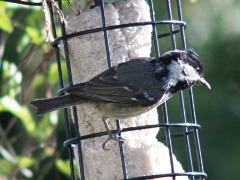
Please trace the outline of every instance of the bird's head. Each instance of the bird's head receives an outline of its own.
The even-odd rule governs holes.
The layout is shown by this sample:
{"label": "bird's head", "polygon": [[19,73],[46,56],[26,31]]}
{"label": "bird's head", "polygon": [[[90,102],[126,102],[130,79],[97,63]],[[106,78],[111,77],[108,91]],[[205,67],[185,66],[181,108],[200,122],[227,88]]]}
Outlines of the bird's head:
{"label": "bird's head", "polygon": [[175,74],[179,75],[179,78],[180,82],[184,82],[184,88],[190,87],[192,85],[196,83],[199,83],[203,85],[209,89],[211,89],[211,87],[209,83],[204,79],[203,74],[203,68],[198,55],[193,49],[189,49],[185,50],[177,50],[169,51],[161,56],[161,58],[169,60],[173,60],[168,66],[169,71],[173,74]]}

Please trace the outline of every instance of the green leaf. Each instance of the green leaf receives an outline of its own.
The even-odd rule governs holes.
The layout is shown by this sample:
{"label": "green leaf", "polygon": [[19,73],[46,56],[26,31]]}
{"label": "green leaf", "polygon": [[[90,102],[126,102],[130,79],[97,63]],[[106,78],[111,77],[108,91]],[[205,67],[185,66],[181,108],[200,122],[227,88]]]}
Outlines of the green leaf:
{"label": "green leaf", "polygon": [[25,177],[30,178],[33,176],[33,172],[29,169],[26,168],[33,166],[36,162],[36,159],[30,157],[22,156],[18,156],[17,158],[16,156],[16,160],[19,170],[20,168],[20,171]]}
{"label": "green leaf", "polygon": [[20,168],[27,168],[33,166],[35,164],[36,160],[35,158],[23,156],[20,156],[16,158],[17,164],[18,164]]}
{"label": "green leaf", "polygon": [[44,42],[44,38],[42,34],[41,35],[41,30],[37,29],[38,28],[31,27],[27,26],[29,27],[26,27],[26,32],[31,39],[31,42],[35,44],[42,44]]}
{"label": "green leaf", "polygon": [[[48,76],[49,76],[48,80],[50,84],[59,84],[58,68],[57,63],[55,62],[51,64],[49,70]],[[64,62],[62,62],[61,66],[62,70],[63,78],[66,78],[67,76],[67,70],[66,63]]]}
{"label": "green leaf", "polygon": [[48,80],[50,84],[55,84],[59,82],[58,70],[57,63],[51,63],[49,70],[48,76],[49,76]]}
{"label": "green leaf", "polygon": [[4,88],[6,93],[4,94],[7,94],[12,97],[13,97],[20,92],[21,88],[22,77],[22,73],[19,71],[14,63],[11,63],[5,60],[3,63],[3,73],[2,78],[5,83],[3,87]]}
{"label": "green leaf", "polygon": [[1,16],[0,25],[0,29],[1,29],[9,33],[11,33],[13,30],[13,26],[10,19],[7,15],[5,11],[5,4],[4,2],[0,2],[0,18]]}
{"label": "green leaf", "polygon": [[5,95],[7,96],[3,96],[0,100],[0,112],[7,111],[11,113],[17,117],[22,121],[23,125],[28,132],[32,137],[36,137],[36,132],[35,134],[36,126],[36,125],[32,118],[31,114],[26,106],[23,106],[18,103],[14,98],[10,98],[12,97]]}
{"label": "green leaf", "polygon": [[38,134],[38,139],[42,141],[44,141],[48,140],[51,136],[55,129],[55,126],[52,126],[51,121],[50,123],[49,116],[51,115],[46,115],[42,117],[40,122],[38,124],[37,134],[36,132],[37,136]]}
{"label": "green leaf", "polygon": [[13,31],[13,27],[11,22],[7,15],[5,13],[1,12],[0,13],[1,20],[0,23],[0,29],[1,29],[9,33],[11,33]]}
{"label": "green leaf", "polygon": [[69,165],[69,161],[67,160],[65,161],[61,159],[59,159],[55,161],[55,164],[58,170],[69,177],[71,176],[71,173]]}
{"label": "green leaf", "polygon": [[44,85],[46,79],[44,75],[39,73],[39,74],[36,75],[32,81],[31,86],[31,87],[35,89]]}
{"label": "green leaf", "polygon": [[4,12],[6,8],[6,2],[0,1],[0,12]]}
{"label": "green leaf", "polygon": [[0,175],[4,175],[9,174],[14,170],[14,167],[15,165],[5,159],[1,158],[0,157],[0,162],[1,166],[0,171]]}

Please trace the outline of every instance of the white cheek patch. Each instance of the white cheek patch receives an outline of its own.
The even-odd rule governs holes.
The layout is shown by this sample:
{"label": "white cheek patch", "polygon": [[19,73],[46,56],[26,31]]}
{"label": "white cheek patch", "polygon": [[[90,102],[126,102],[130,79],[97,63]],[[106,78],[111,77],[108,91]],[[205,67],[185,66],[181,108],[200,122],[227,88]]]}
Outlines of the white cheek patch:
{"label": "white cheek patch", "polygon": [[166,84],[163,88],[166,90],[174,86],[179,82],[177,81],[186,81],[189,83],[195,82],[196,81],[201,78],[194,68],[188,64],[183,62],[182,60],[178,60],[176,63],[176,61],[172,61],[168,66],[169,74],[167,78],[166,79],[165,84]]}
{"label": "white cheek patch", "polygon": [[180,79],[181,81],[185,80],[190,81],[195,81],[199,79],[200,77],[197,73],[195,69],[191,66],[188,64],[186,64],[181,61],[179,61],[181,67],[183,72],[185,73],[183,74],[182,75]]}

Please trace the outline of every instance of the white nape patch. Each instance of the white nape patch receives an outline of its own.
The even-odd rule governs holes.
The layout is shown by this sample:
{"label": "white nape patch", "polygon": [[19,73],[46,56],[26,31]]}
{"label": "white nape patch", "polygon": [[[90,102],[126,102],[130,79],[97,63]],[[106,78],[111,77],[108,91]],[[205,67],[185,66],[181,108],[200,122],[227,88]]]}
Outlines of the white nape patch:
{"label": "white nape patch", "polygon": [[131,100],[135,101],[139,101],[135,98],[131,98]]}
{"label": "white nape patch", "polygon": [[117,76],[113,76],[114,79],[118,79],[118,77]]}
{"label": "white nape patch", "polygon": [[166,91],[167,90],[172,86],[175,86],[180,79],[180,78],[183,74],[182,73],[182,68],[179,64],[178,62],[174,61],[172,61],[167,67],[169,71],[169,74],[165,80],[165,84],[167,84],[163,87]]}
{"label": "white nape patch", "polygon": [[181,51],[177,49],[176,50],[170,51],[167,52],[162,55],[162,57],[167,56],[169,56],[173,54],[174,53],[179,53]]}
{"label": "white nape patch", "polygon": [[132,90],[126,86],[123,86],[124,89],[128,91],[131,91],[132,93]]}

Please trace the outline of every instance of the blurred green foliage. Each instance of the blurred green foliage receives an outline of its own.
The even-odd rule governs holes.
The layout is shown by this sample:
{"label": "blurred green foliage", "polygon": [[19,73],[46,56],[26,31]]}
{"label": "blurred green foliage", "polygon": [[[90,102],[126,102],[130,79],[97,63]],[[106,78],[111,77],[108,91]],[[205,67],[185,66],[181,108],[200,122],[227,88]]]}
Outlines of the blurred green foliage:
{"label": "blurred green foliage", "polygon": [[[39,97],[49,97],[54,96],[59,88],[58,72],[53,50],[45,41],[45,20],[41,8],[17,5],[0,1],[0,95],[0,179],[70,179],[70,172],[67,151],[61,144],[65,139],[65,129],[62,116],[58,111],[39,117],[34,114],[34,110],[27,104],[33,99]],[[194,87],[195,101],[198,121],[202,127],[200,134],[204,166],[210,180],[240,179],[239,169],[240,165],[240,135],[239,131],[240,125],[240,75],[239,71],[240,43],[240,0],[225,0],[219,1],[215,0],[203,1],[190,0],[182,2],[184,20],[189,24],[186,30],[186,38],[188,47],[193,47],[201,57],[205,70],[205,76],[212,86],[212,90],[208,91],[201,87]],[[170,118],[177,119],[176,113],[178,106],[174,99],[169,101]],[[165,4],[155,1],[162,11],[155,12],[160,19],[166,19]],[[162,40],[160,46],[163,52],[171,47],[170,40],[167,38]],[[67,77],[66,69],[63,65],[63,75]],[[158,31],[164,33],[165,29],[158,28]],[[90,2],[83,4],[89,6]]]}
{"label": "blurred green foliage", "polygon": [[[41,8],[18,5],[0,1],[0,14],[1,18],[0,23],[0,54],[1,66],[0,80],[1,84],[0,89],[0,132],[1,136],[0,145],[0,179],[69,179],[70,175],[70,171],[67,153],[64,149],[62,145],[64,138],[64,125],[57,125],[62,119],[56,111],[48,115],[37,117],[34,113],[33,109],[29,106],[29,101],[36,97],[52,96],[59,87],[58,71],[57,64],[54,60],[54,51],[45,41],[45,21]],[[66,78],[67,72],[63,62],[62,72]]]}

